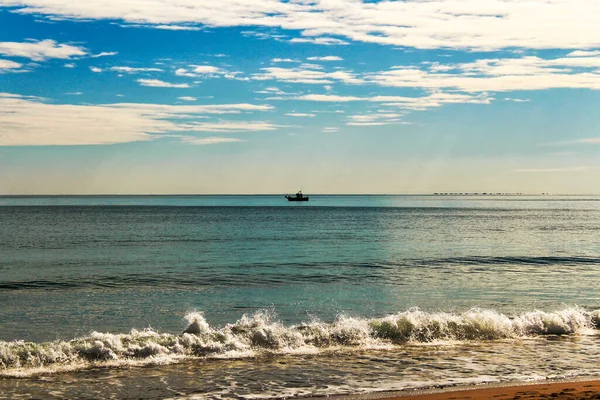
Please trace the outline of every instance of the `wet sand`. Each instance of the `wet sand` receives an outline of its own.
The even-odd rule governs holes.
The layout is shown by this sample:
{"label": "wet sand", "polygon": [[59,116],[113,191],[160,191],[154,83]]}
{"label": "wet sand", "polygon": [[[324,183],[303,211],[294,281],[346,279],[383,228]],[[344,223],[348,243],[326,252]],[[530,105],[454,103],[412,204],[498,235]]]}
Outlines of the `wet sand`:
{"label": "wet sand", "polygon": [[439,390],[420,391],[412,393],[382,393],[369,395],[345,397],[332,396],[333,399],[389,400],[473,400],[488,399],[499,400],[518,399],[522,400],[545,399],[571,400],[588,399],[600,399],[600,380],[583,380],[581,381],[562,381],[533,384],[509,385],[496,385],[454,388]]}
{"label": "wet sand", "polygon": [[512,399],[559,399],[563,400],[586,399],[600,399],[600,381],[571,381],[567,382],[558,382],[538,384],[529,384],[517,386],[501,386],[454,390],[432,393],[390,397],[387,399],[408,400],[406,399],[425,400],[438,400],[447,399],[464,400],[487,399],[501,400]]}
{"label": "wet sand", "polygon": [[473,389],[407,396],[400,399],[431,400],[454,399],[472,400],[470,399],[493,399],[497,400],[512,399],[562,399],[566,400],[577,399],[600,399],[600,381],[579,381],[575,382],[560,382],[515,386],[490,387]]}

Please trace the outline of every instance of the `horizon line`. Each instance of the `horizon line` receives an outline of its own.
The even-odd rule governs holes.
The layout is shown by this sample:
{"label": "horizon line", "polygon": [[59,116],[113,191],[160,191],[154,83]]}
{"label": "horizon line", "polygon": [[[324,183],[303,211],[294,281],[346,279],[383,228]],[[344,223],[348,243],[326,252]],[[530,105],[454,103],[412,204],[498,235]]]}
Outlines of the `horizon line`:
{"label": "horizon line", "polygon": [[[476,192],[455,191],[451,192],[413,193],[309,193],[308,196],[488,196],[492,197],[497,196],[598,196],[598,193],[556,193],[546,192],[534,193],[512,192]],[[293,192],[282,192],[280,193],[120,193],[90,194],[72,193],[50,194],[0,194],[0,197],[127,197],[158,197],[197,196],[279,196],[288,194]]]}

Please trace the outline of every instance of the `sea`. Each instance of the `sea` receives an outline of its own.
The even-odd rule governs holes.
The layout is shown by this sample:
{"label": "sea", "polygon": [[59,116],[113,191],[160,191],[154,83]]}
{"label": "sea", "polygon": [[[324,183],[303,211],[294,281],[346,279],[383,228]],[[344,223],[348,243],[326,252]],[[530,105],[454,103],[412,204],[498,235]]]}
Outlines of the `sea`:
{"label": "sea", "polygon": [[496,195],[310,195],[310,202],[287,202],[283,195],[121,196],[0,196],[0,398],[75,399],[270,399],[396,393],[490,383],[530,382],[600,376],[600,196]]}

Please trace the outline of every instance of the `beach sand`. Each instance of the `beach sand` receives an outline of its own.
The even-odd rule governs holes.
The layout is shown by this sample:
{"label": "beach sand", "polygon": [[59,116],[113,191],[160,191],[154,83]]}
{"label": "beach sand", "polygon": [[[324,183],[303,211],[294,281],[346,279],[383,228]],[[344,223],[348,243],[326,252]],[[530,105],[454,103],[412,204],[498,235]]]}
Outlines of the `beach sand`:
{"label": "beach sand", "polygon": [[522,400],[543,399],[573,400],[580,399],[600,399],[600,380],[588,380],[584,381],[567,381],[549,382],[541,384],[503,385],[489,385],[473,387],[465,387],[440,390],[422,391],[411,393],[378,394],[352,397],[347,398],[370,400],[405,400],[409,399],[420,400],[471,400],[488,399],[499,400],[518,399]]}
{"label": "beach sand", "polygon": [[433,400],[452,399],[460,400],[483,399],[492,399],[496,400],[513,399],[562,399],[566,400],[577,399],[600,399],[600,381],[581,381],[577,382],[559,382],[529,385],[513,386],[489,387],[454,391],[397,397],[397,399]]}

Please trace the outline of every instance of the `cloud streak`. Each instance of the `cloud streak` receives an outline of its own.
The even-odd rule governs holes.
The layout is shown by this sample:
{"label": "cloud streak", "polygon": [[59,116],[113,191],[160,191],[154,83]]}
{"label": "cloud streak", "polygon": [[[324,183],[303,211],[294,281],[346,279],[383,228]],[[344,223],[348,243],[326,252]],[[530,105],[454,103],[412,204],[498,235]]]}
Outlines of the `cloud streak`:
{"label": "cloud streak", "polygon": [[[489,50],[520,47],[539,49],[591,49],[600,47],[600,35],[596,34],[600,12],[600,4],[594,0],[549,1],[545,0],[514,1],[498,0],[431,0],[381,1],[377,2],[328,0],[298,1],[262,0],[251,2],[232,0],[212,2],[157,0],[149,3],[145,0],[88,0],[84,2],[57,0],[0,0],[0,6],[13,7],[13,12],[43,16],[83,20],[96,19],[118,20],[125,24],[152,26],[159,29],[195,29],[200,26],[215,27],[252,27],[271,30],[280,28],[300,32],[301,37],[291,38],[290,43],[308,43],[325,45],[348,44],[345,40],[424,49],[444,48]],[[253,32],[279,41],[281,37],[273,33]]]}
{"label": "cloud streak", "polygon": [[2,72],[2,70],[14,70],[18,69],[22,67],[22,64],[9,60],[0,59],[0,72]]}
{"label": "cloud streak", "polygon": [[[445,104],[459,104],[463,103],[476,104],[490,104],[493,99],[486,94],[475,95],[437,92],[421,97],[387,96],[355,97],[357,96],[345,96],[322,94],[313,94],[297,96],[286,98],[285,97],[273,98],[279,100],[297,100],[319,102],[333,102],[337,103],[352,102],[369,102],[380,103],[385,106],[401,109],[414,110],[424,110],[435,107],[439,107]],[[381,114],[384,115],[393,115],[391,114]],[[398,117],[394,114],[394,118]]]}
{"label": "cloud streak", "polygon": [[192,87],[189,84],[185,83],[178,84],[174,83],[166,82],[161,80],[155,79],[138,79],[137,82],[142,86],[150,87],[171,88],[188,88]]}
{"label": "cloud streak", "polygon": [[85,56],[87,52],[86,48],[64,44],[60,44],[53,40],[42,40],[44,41],[20,42],[0,42],[0,55],[14,57],[27,58],[36,61],[44,61],[50,59],[69,59],[78,56]]}
{"label": "cloud streak", "polygon": [[184,143],[196,145],[210,145],[228,143],[245,142],[245,140],[240,139],[236,138],[222,137],[210,137],[204,138],[186,137],[182,137],[180,142]]}
{"label": "cloud streak", "polygon": [[122,103],[99,105],[50,104],[36,98],[3,93],[0,96],[0,146],[82,145],[97,145],[123,143],[152,140],[185,132],[238,132],[271,130],[278,129],[277,125],[261,121],[231,121],[221,120],[210,122],[205,120],[213,115],[238,114],[242,112],[261,112],[271,110],[271,106],[250,104],[182,105],[178,106],[155,104],[131,103]]}

